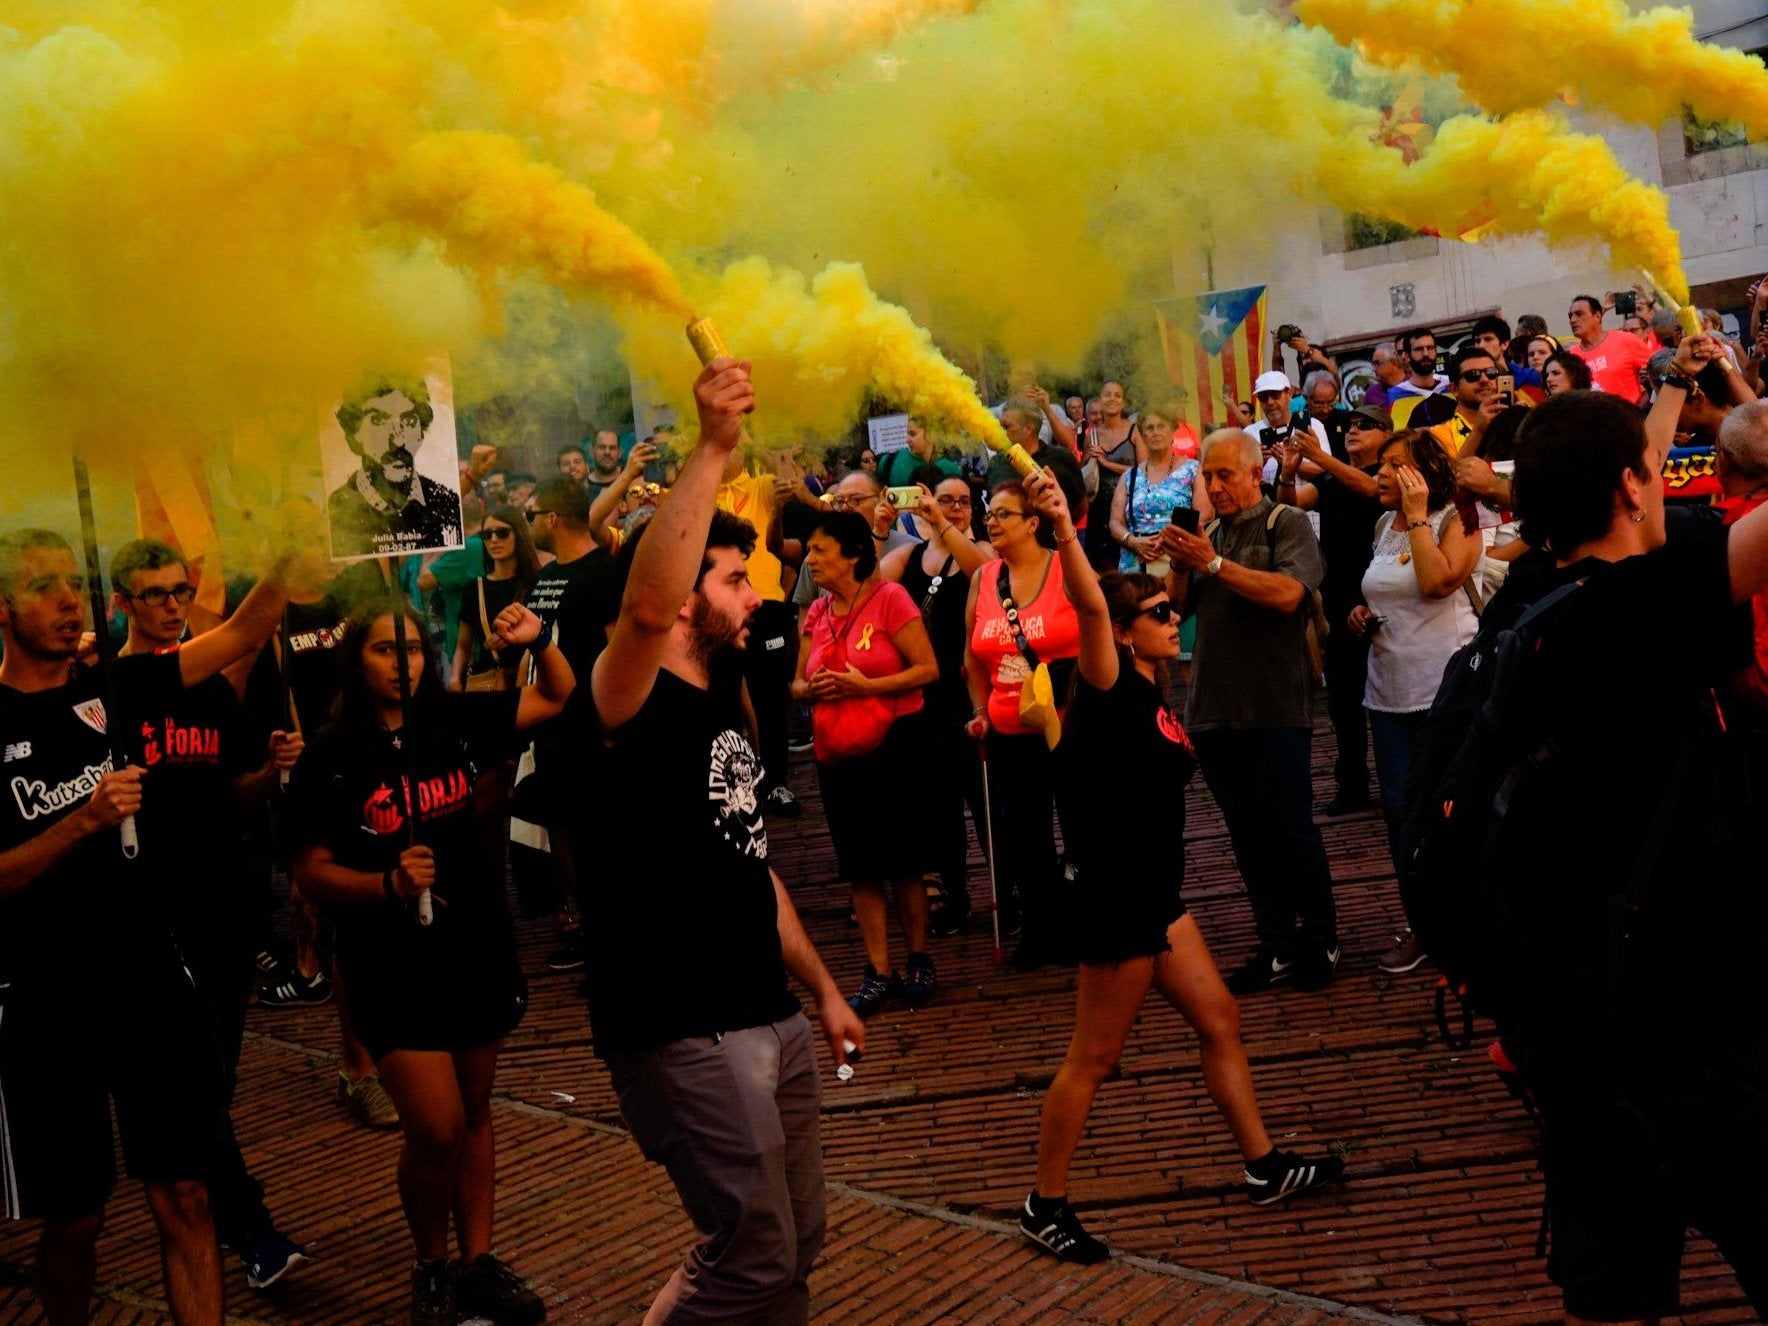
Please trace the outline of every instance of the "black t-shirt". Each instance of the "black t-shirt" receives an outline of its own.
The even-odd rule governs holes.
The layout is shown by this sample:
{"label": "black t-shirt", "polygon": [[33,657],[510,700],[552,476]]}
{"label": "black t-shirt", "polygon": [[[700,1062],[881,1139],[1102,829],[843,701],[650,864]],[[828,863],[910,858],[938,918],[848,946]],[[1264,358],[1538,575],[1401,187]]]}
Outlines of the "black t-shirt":
{"label": "black t-shirt", "polygon": [[597,843],[598,867],[582,880],[589,1010],[598,1055],[772,1023],[797,1011],[798,1003],[787,987],[760,795],[763,768],[745,733],[738,672],[723,669],[705,691],[662,669],[642,709],[613,735],[607,761],[623,786],[640,791],[624,805],[620,826]]}
{"label": "black t-shirt", "polygon": [[[526,651],[519,648],[500,647],[495,656],[485,646],[485,624],[494,622],[503,610],[519,600],[527,602],[521,595],[521,583],[518,578],[494,579],[490,577],[477,577],[467,590],[463,600],[461,620],[467,625],[472,643],[469,671],[480,672],[495,666],[514,671],[520,676]],[[484,598],[483,620],[481,620],[480,595],[482,585]]]}
{"label": "black t-shirt", "polygon": [[900,584],[923,613],[940,673],[937,682],[927,689],[928,698],[945,715],[957,713],[967,716],[971,707],[964,672],[964,656],[967,636],[966,607],[969,589],[968,577],[947,552],[940,572],[931,575],[923,568],[923,556],[928,545],[925,541],[912,549]]}
{"label": "black t-shirt", "polygon": [[1759,1047],[1768,1016],[1768,911],[1762,825],[1752,821],[1745,782],[1732,769],[1737,750],[1715,707],[1714,692],[1750,654],[1749,622],[1731,603],[1726,530],[1675,540],[1657,551],[1611,563],[1588,559],[1555,573],[1555,583],[1585,578],[1546,624],[1528,704],[1530,729],[1552,733],[1569,761],[1555,785],[1571,789],[1573,822],[1591,886],[1610,893],[1625,889],[1668,789],[1667,782],[1686,741],[1693,737],[1694,772],[1678,791],[1666,846],[1652,869],[1629,958],[1626,1028],[1636,1047],[1653,1056],[1700,1056],[1753,1039]]}
{"label": "black t-shirt", "polygon": [[403,736],[378,729],[366,734],[328,726],[308,743],[290,785],[290,819],[300,846],[321,845],[345,868],[378,873],[395,866],[409,841],[432,847],[437,865],[432,925],[418,926],[411,906],[380,898],[330,909],[348,978],[379,990],[402,983],[433,979],[451,954],[476,953],[488,945],[503,947],[511,932],[503,899],[480,857],[474,826],[473,784],[478,770],[511,754],[516,742],[515,715],[519,697],[515,692],[445,693],[440,730],[422,739],[413,796],[406,796],[408,753],[394,742]]}
{"label": "black t-shirt", "polygon": [[1319,543],[1325,562],[1325,575],[1320,588],[1334,630],[1342,629],[1344,616],[1361,600],[1361,583],[1372,557],[1375,526],[1384,510],[1377,498],[1363,497],[1332,476],[1323,472],[1310,480],[1317,492],[1315,510],[1319,517]]}
{"label": "black t-shirt", "polygon": [[537,762],[549,772],[595,754],[590,744],[594,730],[593,706],[588,698],[590,677],[596,660],[607,645],[606,623],[618,614],[612,591],[616,578],[615,558],[604,550],[597,549],[568,563],[553,562],[540,570],[529,592],[526,604],[544,623],[553,626],[553,638],[573,670],[575,686],[562,714],[535,735]]}
{"label": "black t-shirt", "polygon": [[[85,806],[113,760],[105,732],[109,718],[117,722],[126,760],[143,763],[142,716],[169,708],[183,692],[179,661],[175,654],[122,657],[113,666],[119,714],[107,715],[98,671],[76,666],[68,684],[44,691],[20,691],[0,684],[0,776],[7,790],[0,802],[0,852],[22,845]],[[148,832],[142,831],[142,852],[133,860],[124,857],[117,828],[87,837],[29,885],[0,900],[0,983],[41,984],[72,991],[92,985],[94,973],[162,951],[155,941],[170,937],[167,921],[158,908]],[[150,777],[143,782],[143,808],[137,826],[162,810],[162,788]]]}
{"label": "black t-shirt", "polygon": [[554,640],[570,663],[580,686],[586,684],[593,664],[606,645],[606,624],[613,616],[610,600],[615,569],[613,557],[600,548],[568,563],[553,562],[539,570],[525,603],[544,623],[553,626]]}
{"label": "black t-shirt", "polygon": [[240,810],[230,785],[233,778],[261,767],[268,755],[267,736],[248,720],[229,680],[218,674],[193,687],[168,693],[140,712],[135,733],[152,792],[137,822],[143,858],[158,882],[163,906],[179,938],[209,936],[247,915],[258,899],[247,886],[241,829],[248,819]]}
{"label": "black t-shirt", "polygon": [[[1190,740],[1158,688],[1129,666],[1120,666],[1117,682],[1106,692],[1078,677],[1055,754],[1057,773],[1054,781],[1066,849],[1088,881],[1133,880],[1182,872],[1186,787],[1197,767]],[[1161,813],[1151,818],[1124,814],[1124,784],[1112,777],[1101,777],[1101,769],[1130,772],[1139,796],[1153,796],[1162,803]]]}

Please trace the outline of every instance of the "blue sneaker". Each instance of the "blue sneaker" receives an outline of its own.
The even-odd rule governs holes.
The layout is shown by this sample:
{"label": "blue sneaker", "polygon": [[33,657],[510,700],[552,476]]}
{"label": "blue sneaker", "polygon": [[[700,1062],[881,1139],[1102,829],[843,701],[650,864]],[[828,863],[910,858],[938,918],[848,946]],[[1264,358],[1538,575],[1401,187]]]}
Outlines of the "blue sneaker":
{"label": "blue sneaker", "polygon": [[241,1260],[245,1267],[248,1288],[264,1291],[308,1261],[304,1247],[279,1232],[273,1230],[251,1243],[250,1247],[241,1253]]}
{"label": "blue sneaker", "polygon": [[901,986],[895,971],[881,976],[869,962],[864,969],[864,974],[859,990],[847,1000],[860,1019],[866,1019],[875,1014],[888,998],[901,993]]}

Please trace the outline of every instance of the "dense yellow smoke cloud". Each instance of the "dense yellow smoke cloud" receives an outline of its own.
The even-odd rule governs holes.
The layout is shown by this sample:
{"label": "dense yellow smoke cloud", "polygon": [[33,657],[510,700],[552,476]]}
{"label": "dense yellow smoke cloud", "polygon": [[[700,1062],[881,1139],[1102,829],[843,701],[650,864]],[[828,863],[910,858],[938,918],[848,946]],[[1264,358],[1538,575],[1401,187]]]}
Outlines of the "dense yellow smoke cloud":
{"label": "dense yellow smoke cloud", "polygon": [[710,132],[691,133],[666,114],[660,133],[672,142],[677,184],[667,195],[633,188],[612,204],[647,234],[670,233],[683,248],[764,252],[794,267],[813,268],[834,255],[862,262],[874,285],[899,297],[954,345],[998,344],[1012,359],[1072,365],[1125,310],[1145,300],[1206,288],[1211,259],[1243,271],[1286,236],[1315,230],[1321,204],[1391,217],[1456,236],[1479,220],[1491,234],[1545,232],[1556,242],[1608,244],[1618,263],[1651,265],[1669,283],[1681,266],[1663,195],[1633,181],[1605,144],[1549,116],[1451,116],[1421,161],[1408,168],[1399,153],[1377,143],[1382,87],[1360,100],[1341,95],[1350,63],[1325,35],[1213,0],[993,0],[963,19],[924,25],[890,45],[887,59],[856,59],[835,82],[726,103]]}
{"label": "dense yellow smoke cloud", "polygon": [[546,286],[615,318],[634,368],[680,400],[694,368],[680,329],[690,311],[709,312],[760,377],[759,441],[821,444],[843,433],[870,392],[975,438],[997,427],[915,320],[967,351],[995,344],[1017,359],[1072,364],[1126,306],[1203,287],[1208,257],[1251,254],[1316,221],[1323,202],[1460,234],[1470,222],[1610,245],[1621,262],[1649,264],[1670,282],[1680,268],[1660,195],[1629,182],[1605,146],[1542,114],[1451,118],[1416,165],[1376,142],[1379,98],[1347,85],[1342,51],[1327,36],[1212,0],[516,0],[242,0],[226,9],[104,0],[15,0],[0,41],[0,409],[14,481],[0,501],[0,524],[18,523],[45,492],[65,493],[67,449],[78,440],[110,483],[127,482],[138,458],[232,456],[255,471],[241,489],[275,490],[263,475],[311,466],[315,409],[370,365],[401,365],[447,351],[474,399],[568,379],[583,334]]}
{"label": "dense yellow smoke cloud", "polygon": [[1503,113],[1548,105],[1563,94],[1632,123],[1656,125],[1679,116],[1685,105],[1709,120],[1744,123],[1756,135],[1768,134],[1768,74],[1761,62],[1741,51],[1703,44],[1695,38],[1691,10],[1660,6],[1636,13],[1622,0],[1482,0],[1474,7],[1461,0],[1296,0],[1296,16],[1329,31],[1370,60],[1392,68],[1412,66],[1455,77],[1467,95],[1488,111]]}

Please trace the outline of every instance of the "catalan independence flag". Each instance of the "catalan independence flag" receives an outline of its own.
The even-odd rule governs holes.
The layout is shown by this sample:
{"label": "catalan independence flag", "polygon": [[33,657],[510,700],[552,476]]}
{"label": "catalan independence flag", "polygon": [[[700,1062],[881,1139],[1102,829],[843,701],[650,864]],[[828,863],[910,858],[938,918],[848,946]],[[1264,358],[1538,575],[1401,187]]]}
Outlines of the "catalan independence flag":
{"label": "catalan independence flag", "polygon": [[1155,315],[1169,379],[1180,396],[1183,416],[1200,435],[1217,421],[1228,417],[1223,400],[1225,390],[1237,401],[1250,398],[1252,383],[1263,368],[1267,287],[1261,286],[1212,292],[1188,298],[1155,302]]}

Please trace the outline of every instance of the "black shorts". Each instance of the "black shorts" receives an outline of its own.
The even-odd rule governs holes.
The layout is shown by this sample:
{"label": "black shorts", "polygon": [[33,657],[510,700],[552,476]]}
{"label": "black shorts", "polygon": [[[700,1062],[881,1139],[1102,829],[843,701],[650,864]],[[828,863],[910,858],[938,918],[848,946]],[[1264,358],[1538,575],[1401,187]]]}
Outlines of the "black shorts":
{"label": "black shorts", "polygon": [[1094,870],[1071,863],[1065,867],[1055,908],[1058,933],[1068,936],[1069,952],[1076,961],[1088,964],[1116,964],[1136,958],[1156,956],[1171,949],[1166,933],[1173,923],[1188,912],[1182,896],[1182,871],[1163,861],[1155,868],[1116,865]]}
{"label": "black shorts", "polygon": [[152,1184],[205,1179],[210,1169],[222,1096],[222,1077],[213,1033],[204,1004],[182,968],[169,959],[160,963],[106,968],[105,989],[128,992],[126,997],[99,1003],[89,988],[53,988],[26,980],[0,990],[0,1217],[67,1220],[101,1211],[116,1181],[111,1111],[113,1100],[127,1174]]}
{"label": "black shorts", "polygon": [[464,1053],[505,1038],[520,1022],[526,1010],[527,986],[514,949],[500,944],[478,952],[460,954],[441,972],[428,972],[402,980],[370,965],[343,960],[351,1029],[377,1063],[394,1050]]}
{"label": "black shorts", "polygon": [[1752,1294],[1768,1286],[1768,1094],[1758,1070],[1724,1075],[1680,1075],[1665,1084],[1675,1095],[1634,1093],[1644,1103],[1624,1105],[1594,1100],[1573,1081],[1540,1083],[1536,1090],[1547,1128],[1543,1156],[1550,1233],[1549,1276],[1563,1291],[1566,1312],[1593,1320],[1625,1320],[1673,1314],[1678,1308],[1680,1267],[1687,1228],[1695,1228],[1713,1240]]}

